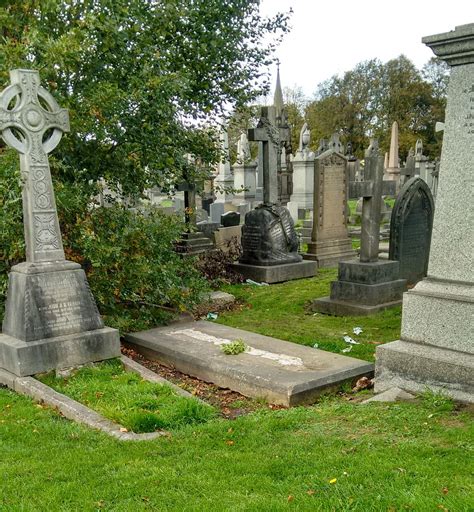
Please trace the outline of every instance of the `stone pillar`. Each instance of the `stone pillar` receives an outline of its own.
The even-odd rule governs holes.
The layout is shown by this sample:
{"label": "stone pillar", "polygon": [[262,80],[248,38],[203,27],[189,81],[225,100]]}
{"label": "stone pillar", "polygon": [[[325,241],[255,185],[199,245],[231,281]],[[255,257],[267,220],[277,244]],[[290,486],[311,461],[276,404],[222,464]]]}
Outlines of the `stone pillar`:
{"label": "stone pillar", "polygon": [[465,207],[472,202],[474,158],[474,24],[459,26],[453,31],[423,38],[423,42],[429,46],[439,58],[446,61],[452,67],[448,93],[445,128],[440,167],[440,173],[427,277],[421,281],[411,290],[404,294],[401,339],[377,348],[376,392],[397,386],[409,391],[419,392],[429,388],[436,391],[442,391],[460,400],[474,402],[474,383],[473,379],[474,355],[474,209]]}
{"label": "stone pillar", "polygon": [[399,154],[398,129],[398,123],[395,121],[392,126],[391,137],[390,149],[388,161],[388,167],[386,168],[386,172],[385,179],[391,181],[395,181],[397,185],[396,186],[396,192],[398,193],[399,188],[400,176]]}
{"label": "stone pillar", "polygon": [[221,144],[224,155],[218,167],[218,173],[214,181],[216,198],[215,203],[223,203],[230,202],[233,198],[232,190],[234,183],[234,179],[231,170],[229,151],[228,135],[226,131],[222,131],[220,137]]}
{"label": "stone pillar", "polygon": [[[313,206],[314,172],[314,164],[315,156],[313,152],[306,149],[303,151],[297,151],[295,155],[292,159],[293,171],[293,193],[287,206],[290,211],[297,214],[298,210],[312,210]],[[295,222],[298,220],[298,216],[293,213],[292,217]]]}

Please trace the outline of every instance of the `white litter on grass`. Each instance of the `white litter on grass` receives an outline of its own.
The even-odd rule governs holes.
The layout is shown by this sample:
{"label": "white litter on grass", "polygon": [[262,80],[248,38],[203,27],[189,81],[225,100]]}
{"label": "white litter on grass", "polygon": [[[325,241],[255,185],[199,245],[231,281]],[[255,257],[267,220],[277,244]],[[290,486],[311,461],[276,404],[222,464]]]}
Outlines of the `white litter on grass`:
{"label": "white litter on grass", "polygon": [[[274,353],[254,348],[248,345],[245,353],[250,355],[264,358],[272,360],[284,366],[303,366],[303,362],[301,358],[287,355]],[[220,346],[232,342],[232,340],[216,337],[200,331],[191,328],[165,333],[169,336],[185,335],[191,338],[212,343],[215,345]]]}
{"label": "white litter on grass", "polygon": [[343,337],[343,338],[345,342],[350,344],[353,345],[358,344],[360,343],[356,341],[351,337],[347,335]]}
{"label": "white litter on grass", "polygon": [[318,342],[317,344],[316,342],[313,346],[313,348],[317,349],[318,348],[319,348]]}
{"label": "white litter on grass", "polygon": [[354,327],[353,329],[353,333],[356,335],[358,335],[362,333],[363,331],[361,327]]}
{"label": "white litter on grass", "polygon": [[218,314],[216,313],[208,313],[206,318],[208,319],[206,320],[216,320],[218,318]]}
{"label": "white litter on grass", "polygon": [[259,286],[270,286],[267,284],[269,283],[263,282],[260,283],[250,279],[248,279],[244,282],[247,284]]}
{"label": "white litter on grass", "polygon": [[352,350],[352,346],[350,346],[346,348],[341,351],[343,353],[347,353],[351,351]]}

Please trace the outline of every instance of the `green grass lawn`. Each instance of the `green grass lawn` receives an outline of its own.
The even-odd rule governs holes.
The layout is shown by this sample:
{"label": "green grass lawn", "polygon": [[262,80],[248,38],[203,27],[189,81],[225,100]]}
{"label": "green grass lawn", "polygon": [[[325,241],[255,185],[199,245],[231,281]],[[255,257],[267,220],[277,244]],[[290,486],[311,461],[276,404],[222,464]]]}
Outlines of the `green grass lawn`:
{"label": "green grass lawn", "polygon": [[93,409],[113,421],[136,433],[153,432],[157,430],[179,428],[185,425],[205,422],[216,415],[215,409],[194,399],[187,398],[177,395],[170,386],[145,381],[137,374],[125,371],[123,365],[120,360],[113,359],[96,365],[83,367],[69,377],[57,377],[54,372],[38,376],[39,380],[56,390]]}
{"label": "green grass lawn", "polygon": [[[239,310],[220,313],[216,322],[250,331],[310,346],[317,344],[319,348],[338,353],[349,346],[342,337],[347,334],[361,344],[353,345],[350,355],[373,362],[375,349],[378,344],[396,340],[400,337],[401,306],[367,317],[335,317],[307,312],[305,306],[312,299],[329,295],[330,282],[337,278],[337,269],[320,269],[316,278],[298,280],[269,286],[241,285],[226,286],[225,290],[235,295],[237,299],[243,302],[243,307]],[[363,331],[358,337],[353,332],[353,327],[361,327]]]}
{"label": "green grass lawn", "polygon": [[452,411],[448,401],[430,399],[419,403],[357,405],[340,398],[327,399],[314,406],[275,411],[265,410],[230,421],[216,418],[204,424],[184,427],[169,436],[151,441],[125,443],[64,419],[54,411],[35,404],[31,400],[0,388],[0,511],[141,511],[284,511],[288,510],[329,511],[470,511],[474,506],[472,481],[473,429],[472,415]]}
{"label": "green grass lawn", "polygon": [[[231,421],[213,416],[204,423],[169,425],[170,435],[149,441],[122,442],[63,418],[55,411],[5,389],[0,389],[0,511],[213,511],[366,511],[465,512],[474,510],[474,426],[472,408],[455,408],[452,402],[440,396],[426,394],[415,403],[371,404],[355,403],[370,392],[322,398],[315,406],[276,410],[265,407]],[[395,339],[399,336],[400,310],[396,309],[367,318],[336,318],[304,313],[307,300],[327,294],[335,270],[322,270],[317,278],[264,287],[236,286],[227,288],[245,303],[241,310],[219,315],[219,321],[246,329],[338,352],[347,346],[341,337],[356,325],[364,329],[350,355],[372,360],[375,344]],[[132,392],[120,394],[115,391],[115,382],[102,388],[85,370],[85,378],[74,391],[91,404],[110,401],[116,411],[131,402],[143,408],[140,396],[133,393],[136,384],[125,379]],[[111,381],[121,380],[121,373],[114,379],[115,363],[111,363]]]}

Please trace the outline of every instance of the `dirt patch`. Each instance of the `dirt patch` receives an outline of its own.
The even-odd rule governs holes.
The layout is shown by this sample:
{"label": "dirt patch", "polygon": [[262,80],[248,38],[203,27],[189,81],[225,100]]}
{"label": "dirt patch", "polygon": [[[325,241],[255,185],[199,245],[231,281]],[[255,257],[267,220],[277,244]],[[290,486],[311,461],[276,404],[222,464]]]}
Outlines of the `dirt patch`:
{"label": "dirt patch", "polygon": [[239,416],[244,415],[259,409],[269,409],[273,410],[284,409],[284,406],[275,405],[269,404],[263,401],[247,397],[229,389],[219,387],[182,373],[175,369],[150,360],[133,350],[122,346],[122,353],[126,356],[130,358],[197,397],[219,409],[222,417],[229,419],[233,419]]}

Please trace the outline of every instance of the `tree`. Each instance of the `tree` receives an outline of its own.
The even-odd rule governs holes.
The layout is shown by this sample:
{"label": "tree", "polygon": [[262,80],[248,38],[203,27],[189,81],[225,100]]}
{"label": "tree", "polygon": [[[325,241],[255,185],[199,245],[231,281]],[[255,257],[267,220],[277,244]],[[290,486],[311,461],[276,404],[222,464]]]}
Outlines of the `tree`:
{"label": "tree", "polygon": [[[378,138],[383,151],[388,151],[390,140],[390,129],[394,120],[399,124],[400,153],[403,159],[419,137],[423,140],[427,154],[434,157],[440,154],[434,130],[436,119],[443,107],[444,96],[442,74],[433,67],[430,68],[432,75],[437,77],[438,89],[424,78],[409,59],[402,55],[383,64],[376,59],[360,63],[353,69],[340,76],[335,76],[319,85],[313,102],[309,104],[306,110],[306,119],[315,137],[326,138],[336,131],[340,133],[344,142],[351,142],[355,154],[361,157],[370,137],[374,136]],[[313,138],[314,144],[318,141]]]}
{"label": "tree", "polygon": [[25,0],[10,3],[0,9],[1,52],[3,56],[0,79],[5,86],[8,81],[7,70],[18,67],[32,67],[40,70],[43,83],[52,91],[59,104],[70,111],[71,131],[55,152],[56,165],[51,166],[58,179],[81,184],[103,177],[112,185],[120,183],[124,193],[140,193],[144,188],[155,185],[163,186],[190,172],[185,153],[197,154],[202,162],[215,162],[218,158],[215,132],[209,128],[210,124],[222,118],[229,109],[249,103],[269,88],[260,68],[272,62],[274,49],[287,29],[287,15],[279,14],[272,19],[260,18],[258,0],[59,0]]}

